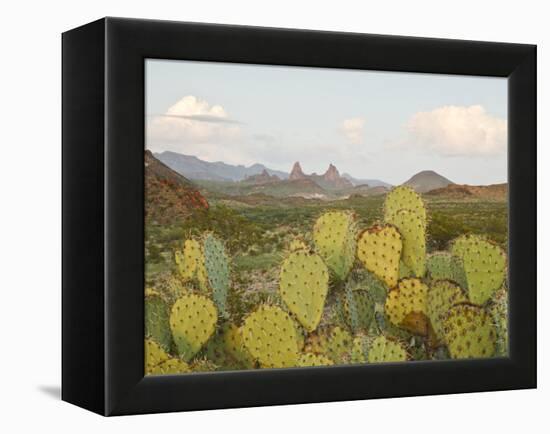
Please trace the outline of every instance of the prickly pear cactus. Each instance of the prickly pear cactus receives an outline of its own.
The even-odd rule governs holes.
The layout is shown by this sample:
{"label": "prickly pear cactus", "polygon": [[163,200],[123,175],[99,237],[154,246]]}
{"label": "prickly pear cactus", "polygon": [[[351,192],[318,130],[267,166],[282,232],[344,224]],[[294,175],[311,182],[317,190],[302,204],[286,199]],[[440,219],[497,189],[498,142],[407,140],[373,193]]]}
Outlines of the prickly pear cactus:
{"label": "prickly pear cactus", "polygon": [[290,252],[294,252],[300,250],[309,250],[309,248],[305,241],[301,238],[300,237],[296,237],[290,242],[289,246],[289,250]]}
{"label": "prickly pear cactus", "polygon": [[384,217],[386,222],[391,222],[392,216],[401,210],[407,210],[418,218],[419,222],[425,227],[427,226],[427,215],[425,206],[421,196],[410,187],[406,186],[399,186],[392,189],[386,196],[384,207]]}
{"label": "prickly pear cactus", "polygon": [[325,213],[318,218],[313,229],[313,237],[316,249],[336,278],[341,281],[345,280],[353,265],[355,259],[357,231],[354,214],[347,211],[331,211]]}
{"label": "prickly pear cactus", "polygon": [[144,310],[145,324],[145,336],[152,339],[156,342],[166,351],[170,351],[172,343],[172,338],[169,325],[169,308],[167,304],[159,294],[154,292],[150,292],[145,298]]}
{"label": "prickly pear cactus", "polygon": [[506,276],[506,266],[507,262],[506,255],[500,247],[476,235],[465,235],[459,237],[453,241],[451,250],[454,255],[462,259],[467,282],[467,287],[470,301],[475,304],[483,304],[490,299],[493,293],[502,286]]}
{"label": "prickly pear cactus", "polygon": [[173,305],[170,316],[170,327],[172,334],[179,356],[187,362],[195,355],[214,333],[217,320],[217,311],[213,302],[205,296],[193,294],[181,296]]}
{"label": "prickly pear cactus", "polygon": [[456,283],[446,280],[439,280],[432,282],[427,293],[427,314],[434,332],[438,340],[443,340],[444,336],[444,320],[446,315],[450,308],[456,304],[468,301],[466,293]]}
{"label": "prickly pear cactus", "polygon": [[399,263],[403,246],[401,236],[399,232],[394,226],[388,225],[382,226],[376,225],[360,233],[357,245],[357,256],[366,269],[381,279],[389,286],[396,286],[399,274]]}
{"label": "prickly pear cactus", "polygon": [[388,294],[385,305],[385,310],[391,322],[395,325],[406,329],[416,334],[425,335],[427,332],[427,295],[428,287],[420,279],[412,278],[408,278],[400,281],[397,286],[391,289]]}
{"label": "prickly pear cactus", "polygon": [[364,335],[358,335],[353,338],[351,356],[351,363],[357,364],[366,363],[367,359],[368,349],[370,345],[368,337]]}
{"label": "prickly pear cactus", "polygon": [[297,366],[302,367],[328,366],[333,365],[333,361],[327,357],[319,354],[309,353],[304,353],[300,355],[298,361]]}
{"label": "prickly pear cactus", "polygon": [[204,262],[209,285],[212,289],[212,297],[220,314],[226,317],[226,305],[227,297],[230,285],[230,274],[229,259],[222,242],[211,233],[207,233],[204,237],[203,243],[204,255]]}
{"label": "prickly pear cactus", "polygon": [[281,297],[289,309],[297,318],[307,331],[313,331],[318,325],[322,315],[326,297],[328,290],[328,284],[329,278],[328,269],[319,255],[302,250],[291,252],[283,262],[280,273],[280,277],[279,290]]}
{"label": "prickly pear cactus", "polygon": [[496,341],[496,355],[500,357],[504,357],[508,356],[508,293],[506,289],[502,288],[495,293],[491,304],[488,311],[492,318],[495,328],[497,338]]}
{"label": "prickly pear cactus", "polygon": [[367,332],[374,318],[375,303],[369,294],[367,290],[353,290],[347,287],[344,294],[343,311],[346,322],[354,333],[362,330]]}
{"label": "prickly pear cactus", "polygon": [[310,352],[324,355],[331,359],[334,363],[340,364],[349,362],[352,346],[353,337],[346,330],[338,326],[321,329],[312,334],[309,335],[305,346],[306,352]]}
{"label": "prickly pear cactus", "polygon": [[175,251],[175,258],[176,268],[181,279],[185,282],[196,280],[199,284],[199,288],[203,291],[207,291],[208,287],[207,277],[205,268],[203,248],[201,242],[196,239],[193,238],[185,240],[182,251],[179,250]]}
{"label": "prickly pear cactus", "polygon": [[465,290],[467,287],[466,276],[462,262],[460,258],[447,252],[435,252],[427,257],[426,267],[429,277],[433,280],[450,280],[455,282]]}
{"label": "prickly pear cactus", "polygon": [[468,304],[459,304],[451,308],[448,312],[444,321],[444,334],[448,349],[451,357],[455,359],[468,358],[484,358],[491,357],[495,354],[496,338],[496,331],[491,316],[486,313],[481,307]]}
{"label": "prickly pear cactus", "polygon": [[191,370],[188,364],[180,359],[174,358],[170,358],[153,367],[149,373],[152,375],[165,375],[185,373],[190,372]]}
{"label": "prickly pear cactus", "polygon": [[426,225],[414,212],[406,209],[402,209],[392,214],[386,221],[396,226],[401,234],[403,246],[402,253],[402,259],[404,263],[410,270],[415,277],[423,277],[426,270]]}
{"label": "prickly pear cactus", "polygon": [[401,362],[407,360],[407,352],[402,344],[383,335],[380,335],[373,340],[370,345],[368,351],[368,357],[367,359],[369,363],[394,362]]}
{"label": "prickly pear cactus", "polygon": [[259,363],[264,368],[279,368],[296,366],[299,357],[296,332],[293,322],[289,315],[279,307],[268,305],[262,305],[255,311],[250,314],[245,320],[241,328],[244,344],[249,352]]}
{"label": "prickly pear cactus", "polygon": [[151,339],[145,339],[144,346],[144,350],[145,370],[146,374],[151,374],[155,366],[169,359],[171,357],[163,349],[161,346]]}
{"label": "prickly pear cactus", "polygon": [[[190,365],[190,370],[194,372],[212,372],[217,371],[220,367],[214,362],[206,358],[196,358]],[[224,370],[233,370],[233,367],[224,367]]]}
{"label": "prickly pear cactus", "polygon": [[240,364],[247,368],[252,368],[255,364],[254,359],[244,344],[244,340],[240,329],[235,324],[229,324],[224,327],[223,336],[225,347],[231,356]]}

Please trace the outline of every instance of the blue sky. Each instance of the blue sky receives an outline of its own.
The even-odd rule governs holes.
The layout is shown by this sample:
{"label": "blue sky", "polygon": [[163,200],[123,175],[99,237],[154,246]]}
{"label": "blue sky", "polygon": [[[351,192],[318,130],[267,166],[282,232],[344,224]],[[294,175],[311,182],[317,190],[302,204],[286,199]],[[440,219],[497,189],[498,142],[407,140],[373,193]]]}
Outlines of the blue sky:
{"label": "blue sky", "polygon": [[181,61],[146,60],[146,110],[147,122],[146,147],[156,152],[170,150],[212,161],[222,161],[233,164],[261,163],[271,168],[289,171],[294,161],[300,161],[305,172],[323,173],[330,163],[357,178],[377,178],[395,184],[401,183],[420,170],[434,170],[457,183],[486,184],[506,182],[507,102],[507,80],[499,78],[400,73]]}

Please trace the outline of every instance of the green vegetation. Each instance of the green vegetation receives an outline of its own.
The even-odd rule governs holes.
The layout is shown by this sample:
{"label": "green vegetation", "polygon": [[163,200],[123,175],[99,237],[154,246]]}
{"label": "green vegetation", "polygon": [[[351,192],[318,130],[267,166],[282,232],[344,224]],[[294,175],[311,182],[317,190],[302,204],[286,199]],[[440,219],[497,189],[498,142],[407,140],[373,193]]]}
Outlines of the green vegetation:
{"label": "green vegetation", "polygon": [[209,197],[210,207],[206,210],[196,210],[187,218],[168,225],[148,224],[145,235],[147,343],[146,370],[151,374],[362,363],[507,355],[507,295],[506,288],[507,203],[495,201],[427,199],[419,196],[410,189],[399,187],[386,195],[326,201],[258,196]]}

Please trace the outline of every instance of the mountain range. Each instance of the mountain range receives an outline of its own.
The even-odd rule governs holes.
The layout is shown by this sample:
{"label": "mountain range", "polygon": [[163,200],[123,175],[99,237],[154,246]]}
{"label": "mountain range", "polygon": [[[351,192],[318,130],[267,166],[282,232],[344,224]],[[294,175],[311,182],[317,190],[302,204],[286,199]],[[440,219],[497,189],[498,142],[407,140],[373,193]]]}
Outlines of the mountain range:
{"label": "mountain range", "polygon": [[[193,183],[212,192],[234,195],[265,194],[277,197],[298,196],[309,198],[332,198],[353,195],[372,195],[385,194],[393,185],[377,179],[356,178],[346,173],[340,174],[335,165],[330,164],[323,174],[312,173],[306,174],[297,160],[288,173],[280,170],[275,170],[258,163],[249,166],[228,164],[223,162],[207,162],[196,157],[168,151],[153,154],[163,166],[170,169],[180,175],[188,182]],[[419,193],[438,192],[433,194],[451,194],[455,196],[481,195],[502,196],[502,188],[493,187],[489,190],[472,189],[467,186],[460,186],[432,170],[424,170],[414,175],[402,184],[410,186]]]}
{"label": "mountain range", "polygon": [[288,174],[284,172],[270,169],[261,164],[254,164],[250,166],[238,165],[233,165],[221,162],[207,162],[196,157],[168,151],[153,154],[155,157],[169,167],[179,173],[192,180],[229,181],[241,181],[250,176],[261,174],[264,170],[270,175],[275,175],[282,179],[288,178]]}

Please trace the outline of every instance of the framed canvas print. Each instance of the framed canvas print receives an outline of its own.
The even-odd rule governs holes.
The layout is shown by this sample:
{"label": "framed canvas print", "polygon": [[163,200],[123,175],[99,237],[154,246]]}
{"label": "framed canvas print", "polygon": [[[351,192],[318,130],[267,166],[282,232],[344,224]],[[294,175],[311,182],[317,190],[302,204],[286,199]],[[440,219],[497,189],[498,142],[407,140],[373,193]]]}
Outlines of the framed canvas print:
{"label": "framed canvas print", "polygon": [[112,415],[528,388],[536,387],[536,48],[531,45],[461,41],[107,18],[63,33],[63,399],[104,415]]}

